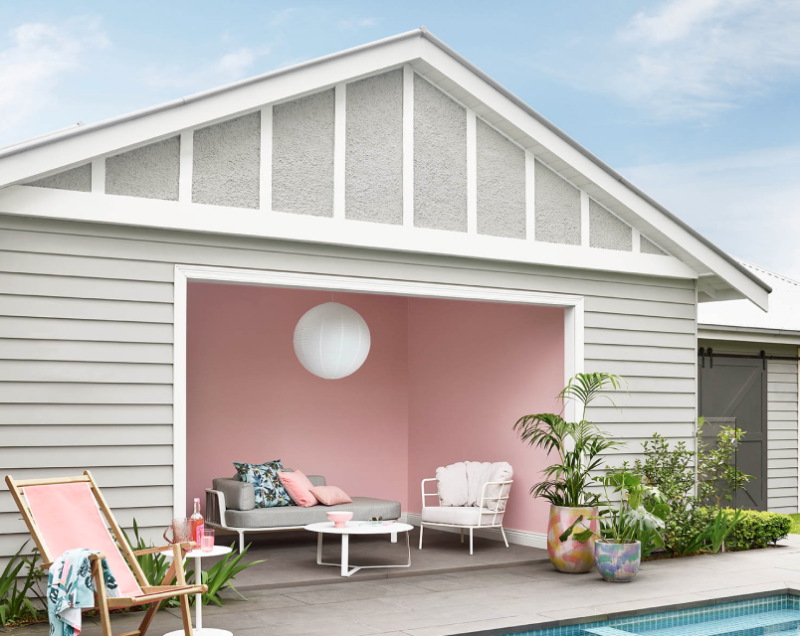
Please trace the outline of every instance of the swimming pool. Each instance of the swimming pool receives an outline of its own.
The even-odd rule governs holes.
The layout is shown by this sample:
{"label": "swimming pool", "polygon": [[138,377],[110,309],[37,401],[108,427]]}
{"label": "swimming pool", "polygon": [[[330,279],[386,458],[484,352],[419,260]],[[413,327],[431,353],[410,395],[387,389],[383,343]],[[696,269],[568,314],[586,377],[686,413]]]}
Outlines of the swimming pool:
{"label": "swimming pool", "polygon": [[680,610],[620,618],[606,621],[554,627],[532,631],[520,632],[515,636],[628,636],[635,634],[646,636],[760,636],[765,634],[784,636],[800,636],[800,597],[793,594],[781,594],[766,597]]}

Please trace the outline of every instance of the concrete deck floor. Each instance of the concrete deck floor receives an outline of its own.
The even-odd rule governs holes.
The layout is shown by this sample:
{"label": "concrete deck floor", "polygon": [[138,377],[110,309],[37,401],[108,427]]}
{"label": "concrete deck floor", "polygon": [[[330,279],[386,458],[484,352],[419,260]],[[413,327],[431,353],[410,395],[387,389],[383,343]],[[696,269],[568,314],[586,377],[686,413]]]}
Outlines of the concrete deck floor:
{"label": "concrete deck floor", "polygon": [[[361,636],[377,634],[384,636],[446,636],[471,633],[509,634],[561,624],[597,620],[639,613],[703,605],[800,589],[800,536],[793,535],[778,548],[649,562],[644,564],[635,580],[627,584],[606,583],[594,571],[584,575],[567,575],[556,572],[548,562],[446,573],[413,574],[370,581],[356,574],[353,578],[315,585],[296,585],[247,591],[248,600],[229,600],[223,608],[204,607],[204,626],[228,629],[238,636]],[[178,610],[159,611],[149,634],[161,634],[181,627]],[[112,616],[115,633],[135,629],[142,614]],[[14,629],[20,636],[46,636],[47,624]],[[99,636],[101,632],[97,619],[85,619],[83,636]]]}

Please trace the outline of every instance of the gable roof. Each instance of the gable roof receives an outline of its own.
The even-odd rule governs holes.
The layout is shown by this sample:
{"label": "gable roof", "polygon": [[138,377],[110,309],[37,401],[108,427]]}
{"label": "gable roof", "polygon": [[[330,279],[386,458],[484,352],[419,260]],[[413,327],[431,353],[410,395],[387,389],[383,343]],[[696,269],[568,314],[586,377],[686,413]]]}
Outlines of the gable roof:
{"label": "gable roof", "polygon": [[739,263],[639,189],[509,91],[423,28],[100,122],[69,129],[0,149],[0,207],[3,202],[2,189],[80,165],[91,159],[163,139],[185,129],[218,122],[256,109],[266,103],[277,103],[347,81],[406,65],[473,111],[542,162],[698,273],[700,299],[747,298],[765,309],[771,287],[755,273]]}

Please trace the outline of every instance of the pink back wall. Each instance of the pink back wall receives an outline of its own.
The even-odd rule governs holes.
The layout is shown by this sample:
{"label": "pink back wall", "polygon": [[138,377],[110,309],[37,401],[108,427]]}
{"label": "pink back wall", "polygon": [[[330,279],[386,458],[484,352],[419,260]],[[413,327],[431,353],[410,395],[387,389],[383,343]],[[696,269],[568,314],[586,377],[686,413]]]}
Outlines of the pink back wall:
{"label": "pink back wall", "polygon": [[364,366],[348,378],[327,382],[308,373],[295,358],[292,343],[294,327],[305,311],[332,298],[331,292],[195,283],[190,283],[188,296],[187,399],[187,508],[193,497],[202,495],[214,477],[232,475],[232,461],[260,462],[275,459],[309,474],[324,474],[330,484],[339,486],[352,495],[400,500],[404,511],[420,512],[420,479],[434,476],[436,467],[458,461],[508,461],[515,469],[515,484],[506,520],[507,527],[542,532],[546,529],[546,502],[534,502],[527,493],[545,459],[521,443],[510,427],[520,415],[559,408],[554,398],[564,383],[563,310],[556,308],[358,294],[334,294],[332,299],[358,310],[370,327],[372,346]]}
{"label": "pink back wall", "polygon": [[422,479],[435,476],[436,467],[462,461],[508,461],[514,469],[514,480],[504,525],[509,528],[541,532],[546,531],[548,506],[544,500],[534,500],[528,493],[531,484],[537,480],[546,456],[522,444],[511,427],[521,415],[559,409],[555,396],[563,388],[564,368],[564,313],[560,308],[415,298],[410,305],[409,320],[409,476],[409,511],[419,513],[421,505],[420,484]]}
{"label": "pink back wall", "polygon": [[335,294],[333,299],[357,310],[369,325],[373,345],[365,363],[355,374],[337,381],[322,380],[303,369],[292,348],[295,324],[308,309],[332,299],[330,292],[200,283],[190,283],[188,296],[187,399],[187,505],[198,495],[204,503],[204,491],[215,477],[233,475],[232,461],[259,463],[280,458],[284,465],[311,474],[321,474],[351,495],[372,496],[407,502],[407,304],[405,298],[358,294]]}

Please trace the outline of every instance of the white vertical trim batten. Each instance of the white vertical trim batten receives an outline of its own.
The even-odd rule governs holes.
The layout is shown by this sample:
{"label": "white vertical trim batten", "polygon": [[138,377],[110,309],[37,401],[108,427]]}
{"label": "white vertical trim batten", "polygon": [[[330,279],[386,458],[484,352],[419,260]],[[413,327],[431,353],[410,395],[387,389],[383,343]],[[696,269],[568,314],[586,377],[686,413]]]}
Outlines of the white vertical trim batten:
{"label": "white vertical trim batten", "polygon": [[188,296],[188,278],[179,264],[174,267],[174,309],[173,384],[173,517],[182,518],[186,516],[186,474],[187,460],[186,441],[187,437],[186,412],[187,322]]}
{"label": "white vertical trim batten", "polygon": [[95,194],[105,194],[106,176],[105,158],[101,157],[93,160],[91,163],[91,192]]}
{"label": "white vertical trim batten", "polygon": [[269,105],[261,108],[261,128],[260,132],[261,136],[260,161],[260,186],[259,205],[261,210],[266,211],[272,211],[272,162],[273,140],[273,106]]}
{"label": "white vertical trim batten", "polygon": [[639,230],[635,228],[632,228],[632,253],[640,253],[641,249],[641,235]]}
{"label": "white vertical trim batten", "polygon": [[467,108],[466,113],[466,147],[467,159],[466,163],[467,167],[467,232],[470,234],[477,234],[477,120],[475,112]]}
{"label": "white vertical trim batten", "polygon": [[407,64],[403,66],[403,226],[413,227],[414,223],[414,72],[411,66]]}
{"label": "white vertical trim batten", "polygon": [[181,132],[180,137],[179,172],[179,186],[178,201],[184,203],[191,203],[192,197],[193,161],[193,130],[186,130]]}
{"label": "white vertical trim batten", "polygon": [[589,202],[589,194],[581,190],[580,195],[581,231],[581,243],[582,247],[590,247],[590,225]]}
{"label": "white vertical trim batten", "polygon": [[525,149],[525,176],[526,192],[525,196],[526,214],[526,239],[530,241],[535,241],[535,158],[534,154]]}
{"label": "white vertical trim batten", "polygon": [[345,219],[345,166],[346,154],[345,150],[346,128],[346,83],[338,83],[335,87],[334,134],[334,197],[333,218],[340,219]]}

